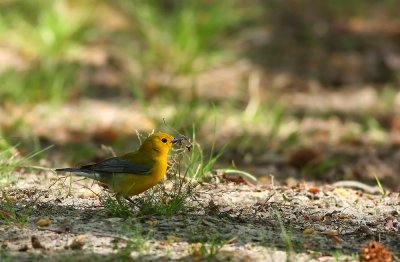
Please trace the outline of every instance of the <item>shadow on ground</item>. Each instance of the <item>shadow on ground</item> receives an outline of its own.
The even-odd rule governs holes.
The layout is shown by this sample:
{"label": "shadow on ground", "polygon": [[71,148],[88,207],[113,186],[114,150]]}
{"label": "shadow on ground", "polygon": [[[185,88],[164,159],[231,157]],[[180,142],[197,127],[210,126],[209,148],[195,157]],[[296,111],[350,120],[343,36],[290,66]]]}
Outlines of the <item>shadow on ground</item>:
{"label": "shadow on ground", "polygon": [[[138,216],[134,214],[129,218],[114,217],[109,211],[100,206],[98,199],[84,199],[53,194],[46,191],[35,190],[28,195],[31,199],[40,194],[47,196],[38,201],[14,202],[8,207],[28,216],[27,223],[23,224],[2,221],[2,257],[12,260],[49,259],[64,261],[86,261],[86,259],[106,261],[124,257],[128,259],[131,252],[136,253],[135,258],[147,260],[180,258],[190,260],[193,255],[193,247],[202,243],[212,242],[218,247],[227,246],[238,252],[259,246],[274,250],[293,251],[300,253],[318,252],[323,255],[337,253],[351,255],[358,252],[361,246],[368,240],[378,240],[386,245],[399,255],[400,247],[398,195],[384,197],[365,195],[357,200],[357,193],[350,192],[345,200],[340,200],[337,195],[330,192],[311,194],[305,190],[282,188],[263,190],[250,187],[226,188],[219,186],[199,198],[202,204],[193,206],[173,216]],[[78,235],[86,235],[84,249],[70,250],[71,243]],[[51,225],[44,227],[36,227],[36,222],[40,217],[50,217]],[[36,236],[45,248],[41,249],[32,249],[31,236]],[[138,243],[150,243],[147,248],[140,247]],[[127,249],[122,248],[128,243],[135,243]],[[18,190],[8,194],[18,196]],[[233,251],[229,256],[235,256]],[[365,199],[365,204],[360,203]]]}

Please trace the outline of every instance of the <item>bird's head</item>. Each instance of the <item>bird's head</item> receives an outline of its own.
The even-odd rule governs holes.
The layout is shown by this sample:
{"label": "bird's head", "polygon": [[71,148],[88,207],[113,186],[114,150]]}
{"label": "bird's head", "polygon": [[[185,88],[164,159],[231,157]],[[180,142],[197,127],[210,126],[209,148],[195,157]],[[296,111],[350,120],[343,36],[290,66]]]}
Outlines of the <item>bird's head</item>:
{"label": "bird's head", "polygon": [[144,151],[148,152],[152,155],[157,156],[166,156],[174,143],[178,142],[180,138],[175,138],[172,136],[166,133],[157,133],[150,135],[143,143],[140,148],[139,151]]}

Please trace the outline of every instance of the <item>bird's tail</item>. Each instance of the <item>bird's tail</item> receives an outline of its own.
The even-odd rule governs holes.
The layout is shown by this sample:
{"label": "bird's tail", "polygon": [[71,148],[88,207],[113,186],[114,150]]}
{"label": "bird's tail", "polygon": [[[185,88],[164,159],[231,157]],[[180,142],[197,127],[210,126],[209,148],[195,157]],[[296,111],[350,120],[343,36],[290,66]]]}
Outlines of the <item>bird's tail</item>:
{"label": "bird's tail", "polygon": [[66,172],[70,172],[76,175],[81,176],[87,177],[93,179],[98,180],[100,179],[100,175],[94,171],[81,168],[59,168],[54,170],[58,173]]}
{"label": "bird's tail", "polygon": [[57,172],[77,172],[81,171],[80,168],[58,168],[54,170]]}

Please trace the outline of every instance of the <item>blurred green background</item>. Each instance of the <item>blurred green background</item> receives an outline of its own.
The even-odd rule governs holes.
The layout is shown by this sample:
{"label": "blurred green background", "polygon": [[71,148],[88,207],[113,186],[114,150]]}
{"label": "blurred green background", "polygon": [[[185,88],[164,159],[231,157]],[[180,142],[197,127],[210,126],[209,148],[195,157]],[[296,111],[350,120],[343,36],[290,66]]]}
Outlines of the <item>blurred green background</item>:
{"label": "blurred green background", "polygon": [[398,16],[399,0],[371,1],[250,0],[246,1],[228,0],[118,0],[114,1],[92,0],[85,1],[67,0],[6,0],[0,3],[0,158],[4,167],[12,159],[29,155],[51,145],[55,147],[30,159],[36,164],[52,167],[67,164],[79,164],[107,156],[108,152],[99,148],[101,144],[110,146],[119,153],[136,148],[137,142],[135,130],[146,133],[155,130],[184,134],[200,143],[205,155],[223,152],[216,166],[232,166],[249,171],[267,183],[271,174],[289,184],[288,178],[328,180],[355,179],[375,183],[375,176],[393,188],[399,188],[400,155],[396,153],[400,142],[400,94],[398,89],[400,78],[400,20]]}

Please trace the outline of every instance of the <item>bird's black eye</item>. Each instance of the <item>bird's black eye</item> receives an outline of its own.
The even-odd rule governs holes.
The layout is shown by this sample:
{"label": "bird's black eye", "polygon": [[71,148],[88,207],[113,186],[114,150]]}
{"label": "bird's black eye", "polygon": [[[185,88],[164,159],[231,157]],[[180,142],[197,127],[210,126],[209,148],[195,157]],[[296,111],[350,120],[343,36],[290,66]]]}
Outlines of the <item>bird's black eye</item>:
{"label": "bird's black eye", "polygon": [[167,140],[166,138],[162,138],[161,140],[164,144],[165,142],[166,144]]}

